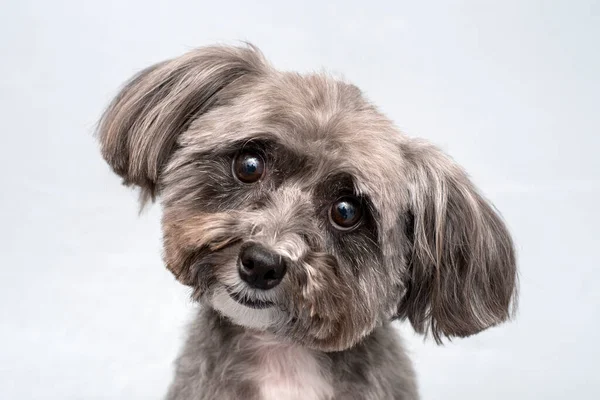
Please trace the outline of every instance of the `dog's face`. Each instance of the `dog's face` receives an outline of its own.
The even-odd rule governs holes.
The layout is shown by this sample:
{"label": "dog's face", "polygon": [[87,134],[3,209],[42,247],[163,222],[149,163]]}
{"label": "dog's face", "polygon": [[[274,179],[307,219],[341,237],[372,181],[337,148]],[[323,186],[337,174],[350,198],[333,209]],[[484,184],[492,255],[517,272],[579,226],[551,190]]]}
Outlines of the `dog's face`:
{"label": "dog's face", "polygon": [[516,285],[515,258],[510,236],[496,212],[477,192],[463,171],[435,147],[403,135],[363,97],[356,87],[323,75],[304,76],[273,70],[255,48],[208,47],[144,70],[121,91],[104,115],[98,130],[104,157],[127,184],[139,185],[145,198],[162,197],[165,263],[179,281],[194,288],[194,297],[240,325],[270,332],[314,348],[329,351],[348,348],[381,324],[394,318],[408,318],[418,332],[430,331],[439,342],[442,336],[467,336],[509,318]]}

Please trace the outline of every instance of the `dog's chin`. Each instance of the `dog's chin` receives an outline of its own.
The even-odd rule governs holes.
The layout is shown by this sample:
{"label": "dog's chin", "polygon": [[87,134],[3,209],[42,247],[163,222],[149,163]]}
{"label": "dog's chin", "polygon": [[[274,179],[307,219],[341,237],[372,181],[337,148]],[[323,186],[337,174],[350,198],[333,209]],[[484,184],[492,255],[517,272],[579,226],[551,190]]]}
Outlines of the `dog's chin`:
{"label": "dog's chin", "polygon": [[279,326],[285,322],[287,314],[274,304],[266,301],[254,300],[245,299],[223,286],[220,286],[213,291],[210,297],[210,303],[213,308],[223,316],[227,318],[237,325],[248,328],[260,330],[265,330]]}

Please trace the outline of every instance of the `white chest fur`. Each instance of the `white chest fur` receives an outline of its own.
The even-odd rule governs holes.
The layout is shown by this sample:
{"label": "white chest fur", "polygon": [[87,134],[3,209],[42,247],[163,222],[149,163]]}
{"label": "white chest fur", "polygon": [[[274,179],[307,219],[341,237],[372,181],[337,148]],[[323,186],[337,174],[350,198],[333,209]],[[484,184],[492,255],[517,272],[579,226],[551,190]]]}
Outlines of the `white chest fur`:
{"label": "white chest fur", "polygon": [[313,351],[294,344],[281,342],[272,335],[264,333],[252,333],[244,341],[244,347],[253,353],[256,364],[253,369],[254,378],[260,388],[262,400],[326,400],[333,397],[333,391],[328,374],[323,371],[318,359],[318,355]]}

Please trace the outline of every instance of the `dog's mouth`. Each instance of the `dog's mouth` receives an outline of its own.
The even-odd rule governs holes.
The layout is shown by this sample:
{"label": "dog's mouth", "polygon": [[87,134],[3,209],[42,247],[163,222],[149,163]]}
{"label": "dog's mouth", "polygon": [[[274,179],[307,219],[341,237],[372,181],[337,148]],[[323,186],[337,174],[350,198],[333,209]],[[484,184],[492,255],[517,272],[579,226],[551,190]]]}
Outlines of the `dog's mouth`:
{"label": "dog's mouth", "polygon": [[269,301],[264,301],[256,299],[250,299],[246,296],[238,292],[233,291],[231,288],[227,287],[227,291],[230,297],[238,303],[250,308],[257,309],[263,309],[273,307],[275,304]]}

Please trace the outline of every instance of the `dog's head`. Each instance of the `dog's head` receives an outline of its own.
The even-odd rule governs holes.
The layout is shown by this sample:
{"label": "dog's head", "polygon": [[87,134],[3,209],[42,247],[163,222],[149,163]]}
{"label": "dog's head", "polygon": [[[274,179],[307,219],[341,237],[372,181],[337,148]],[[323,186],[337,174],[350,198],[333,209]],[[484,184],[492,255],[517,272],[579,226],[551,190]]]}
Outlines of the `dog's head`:
{"label": "dog's head", "polygon": [[515,257],[511,239],[501,218],[476,190],[462,169],[435,147],[400,133],[391,122],[364,99],[357,87],[322,75],[302,75],[274,70],[254,47],[216,47],[201,48],[178,58],[154,65],[138,74],[122,90],[102,117],[98,132],[104,158],[126,184],[140,186],[144,201],[160,196],[163,206],[164,260],[179,281],[194,288],[194,297],[242,326],[268,331],[311,347],[328,351],[348,348],[379,325],[394,318],[408,318],[419,333],[431,332],[438,342],[443,337],[468,336],[509,318],[516,289]]}

